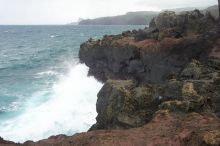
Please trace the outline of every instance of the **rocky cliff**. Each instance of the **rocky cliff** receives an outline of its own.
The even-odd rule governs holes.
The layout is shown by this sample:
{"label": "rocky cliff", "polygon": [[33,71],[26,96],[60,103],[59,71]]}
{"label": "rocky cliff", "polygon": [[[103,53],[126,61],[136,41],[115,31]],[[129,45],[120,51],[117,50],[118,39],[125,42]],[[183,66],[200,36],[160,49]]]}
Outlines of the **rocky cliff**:
{"label": "rocky cliff", "polygon": [[198,11],[188,12],[183,14],[177,15],[173,12],[166,12],[162,13],[156,18],[152,20],[150,27],[143,30],[129,32],[125,32],[120,35],[114,36],[104,36],[102,40],[90,40],[81,45],[81,48],[79,54],[81,61],[90,67],[90,74],[95,76],[95,77],[104,82],[109,79],[134,79],[139,81],[156,83],[165,81],[171,74],[178,75],[183,67],[193,59],[203,62],[208,61],[211,55],[215,55],[210,53],[217,44],[218,33],[213,29],[215,25],[215,21],[210,17],[202,14]]}
{"label": "rocky cliff", "polygon": [[109,36],[105,36],[100,40],[95,40],[91,39],[81,45],[79,55],[80,61],[90,67],[89,73],[105,84],[98,94],[97,107],[98,116],[96,117],[97,122],[90,128],[90,132],[78,134],[70,137],[61,135],[52,137],[35,143],[30,141],[23,144],[16,144],[0,139],[0,146],[13,146],[17,145],[28,146],[80,146],[84,145],[93,146],[177,146],[220,146],[220,122],[219,118],[220,114],[220,34],[218,29],[216,20],[209,14],[203,14],[196,10],[194,11],[177,14],[173,12],[167,11],[160,14],[151,21],[149,28],[124,32],[119,35]]}
{"label": "rocky cliff", "polygon": [[203,14],[198,10],[187,12],[177,14],[171,11],[165,11],[152,20],[149,27],[142,30],[136,30],[124,32],[122,34],[113,36],[105,36],[100,40],[89,40],[81,45],[79,56],[81,61],[90,67],[89,75],[93,75],[105,84],[98,95],[97,108],[98,115],[96,124],[92,126],[90,130],[107,129],[126,129],[139,127],[144,125],[151,121],[153,117],[158,110],[167,110],[173,113],[183,114],[198,113],[212,113],[219,117],[220,113],[219,79],[220,59],[220,42],[216,19],[209,13]]}

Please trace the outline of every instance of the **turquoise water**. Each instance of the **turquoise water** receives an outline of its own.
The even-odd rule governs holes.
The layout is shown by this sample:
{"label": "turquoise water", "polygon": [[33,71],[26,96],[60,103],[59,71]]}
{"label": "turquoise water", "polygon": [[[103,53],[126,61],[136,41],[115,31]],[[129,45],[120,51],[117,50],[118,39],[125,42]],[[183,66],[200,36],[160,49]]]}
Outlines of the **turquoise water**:
{"label": "turquoise water", "polygon": [[80,44],[90,38],[99,38],[106,34],[117,34],[123,31],[145,27],[143,26],[0,26],[0,136],[8,140],[19,142],[23,142],[27,140],[38,140],[46,138],[52,135],[62,134],[71,135],[77,132],[82,132],[87,130],[95,121],[96,114],[95,107],[97,97],[95,96],[103,85],[98,82],[92,77],[87,77],[88,68],[84,65],[78,63],[78,53]]}

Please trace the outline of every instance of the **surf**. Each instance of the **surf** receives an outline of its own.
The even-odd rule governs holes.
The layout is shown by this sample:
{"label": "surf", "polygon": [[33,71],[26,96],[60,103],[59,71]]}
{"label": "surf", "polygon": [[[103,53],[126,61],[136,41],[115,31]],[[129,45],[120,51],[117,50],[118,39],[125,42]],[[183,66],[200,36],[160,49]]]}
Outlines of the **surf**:
{"label": "surf", "polygon": [[[24,112],[20,115],[14,118],[8,120],[0,124],[0,134],[4,139],[13,141],[18,142],[24,142],[27,140],[31,140],[35,141],[47,138],[53,135],[62,134],[71,135],[79,132],[83,132],[88,130],[91,125],[95,123],[95,118],[97,114],[95,104],[96,106],[97,94],[103,85],[93,78],[95,77],[88,77],[88,68],[83,64],[76,64],[78,65],[71,66],[67,74],[61,77],[52,87],[50,92],[44,92],[36,94],[27,102],[33,105],[27,104]],[[37,96],[44,96],[48,99],[42,102],[35,105],[35,98],[42,98]]]}

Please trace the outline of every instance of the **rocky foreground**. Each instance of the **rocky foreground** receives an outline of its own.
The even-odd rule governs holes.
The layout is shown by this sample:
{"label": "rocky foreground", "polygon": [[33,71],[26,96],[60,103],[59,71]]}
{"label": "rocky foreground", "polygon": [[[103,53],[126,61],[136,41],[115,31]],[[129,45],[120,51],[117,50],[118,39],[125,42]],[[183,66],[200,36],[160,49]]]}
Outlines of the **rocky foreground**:
{"label": "rocky foreground", "polygon": [[197,10],[178,14],[168,11],[162,13],[151,21],[150,27],[142,30],[125,32],[119,35],[109,36],[105,36],[100,40],[95,40],[91,39],[81,45],[79,55],[80,61],[90,67],[89,74],[94,76],[105,84],[98,94],[97,107],[98,114],[96,123],[90,128],[89,132],[79,134],[69,137],[63,135],[51,137],[47,139],[35,143],[30,141],[23,144],[17,144],[0,139],[0,146],[14,146],[18,145],[25,146],[220,146],[220,44],[220,32],[217,26],[217,20],[209,13],[204,15]]}

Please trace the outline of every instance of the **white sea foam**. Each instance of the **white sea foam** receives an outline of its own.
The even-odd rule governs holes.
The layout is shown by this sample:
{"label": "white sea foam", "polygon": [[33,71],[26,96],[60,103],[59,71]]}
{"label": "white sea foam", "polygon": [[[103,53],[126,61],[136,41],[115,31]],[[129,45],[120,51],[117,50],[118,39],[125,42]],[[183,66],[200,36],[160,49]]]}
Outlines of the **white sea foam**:
{"label": "white sea foam", "polygon": [[50,38],[62,37],[60,35],[50,35]]}
{"label": "white sea foam", "polygon": [[[46,138],[53,135],[62,134],[72,135],[74,133],[86,131],[95,122],[95,118],[97,114],[95,104],[96,106],[97,94],[102,86],[102,84],[98,82],[92,77],[87,77],[88,69],[85,65],[80,64],[71,68],[68,74],[60,79],[52,88],[50,92],[43,94],[49,96],[48,100],[36,106],[27,106],[25,112],[17,117],[4,122],[0,124],[0,134],[3,138],[17,142],[23,142],[27,140],[34,140],[34,141]],[[34,98],[31,98],[29,102],[34,104]],[[46,94],[51,93],[48,95]]]}
{"label": "white sea foam", "polygon": [[36,74],[41,76],[44,75],[57,75],[58,73],[54,71],[48,70],[50,71],[41,72]]}
{"label": "white sea foam", "polygon": [[57,36],[53,35],[50,35],[50,38],[55,38]]}
{"label": "white sea foam", "polygon": [[10,112],[17,111],[19,109],[20,103],[18,102],[12,102],[12,103],[7,106],[8,107],[4,106],[0,106],[0,112]]}

